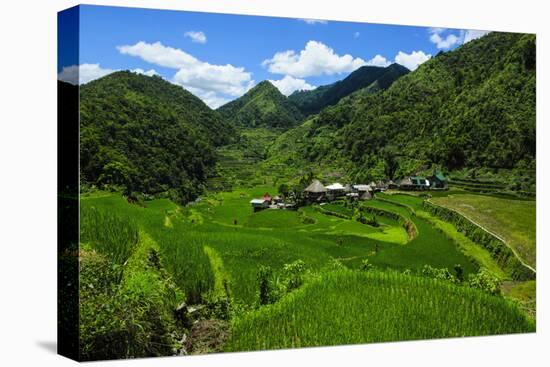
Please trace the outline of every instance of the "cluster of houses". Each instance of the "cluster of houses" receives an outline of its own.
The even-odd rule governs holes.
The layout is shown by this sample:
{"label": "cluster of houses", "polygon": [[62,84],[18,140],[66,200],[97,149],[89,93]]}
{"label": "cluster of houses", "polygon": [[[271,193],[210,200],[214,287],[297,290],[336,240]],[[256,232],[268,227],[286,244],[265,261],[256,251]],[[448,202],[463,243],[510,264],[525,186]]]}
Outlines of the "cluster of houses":
{"label": "cluster of houses", "polygon": [[[389,189],[410,190],[445,190],[449,187],[447,179],[442,173],[435,173],[430,177],[414,176],[407,176],[395,182],[391,180],[374,182],[367,184],[342,185],[341,183],[335,183],[325,186],[318,180],[313,180],[310,185],[304,189],[304,198],[306,203],[320,203],[340,199],[347,198],[351,200],[369,200],[373,198],[375,192],[382,192]],[[294,207],[294,204],[285,204],[281,197],[277,196],[272,198],[267,192],[263,197],[251,200],[250,203],[255,211],[270,208],[286,209]]]}
{"label": "cluster of houses", "polygon": [[251,200],[250,203],[255,212],[257,211],[269,208],[274,209],[291,209],[295,207],[295,204],[289,203],[285,203],[281,197],[277,196],[271,197],[269,193],[266,192],[261,198],[256,198]]}

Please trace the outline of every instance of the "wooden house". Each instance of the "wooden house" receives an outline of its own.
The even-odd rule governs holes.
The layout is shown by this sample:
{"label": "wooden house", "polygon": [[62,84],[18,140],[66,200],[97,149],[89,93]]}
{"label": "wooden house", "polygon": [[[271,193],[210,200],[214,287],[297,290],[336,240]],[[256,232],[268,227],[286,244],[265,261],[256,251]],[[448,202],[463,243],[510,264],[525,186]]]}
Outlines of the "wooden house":
{"label": "wooden house", "polygon": [[414,188],[413,181],[412,183],[411,177],[409,177],[407,176],[398,181],[398,185],[399,189],[404,190],[413,190]]}
{"label": "wooden house", "polygon": [[306,201],[311,202],[320,201],[324,199],[326,197],[327,189],[319,180],[313,180],[311,184],[307,187],[304,190]]}
{"label": "wooden house", "polygon": [[342,184],[338,183],[336,183],[326,186],[327,192],[327,196],[329,200],[333,200],[337,198],[338,197],[345,195],[345,188]]}
{"label": "wooden house", "polygon": [[389,180],[387,183],[388,190],[389,189],[396,189],[398,188],[398,184],[393,181],[394,180]]}
{"label": "wooden house", "polygon": [[384,191],[388,189],[388,184],[381,180],[378,180],[376,184],[376,188],[380,191]]}
{"label": "wooden house", "polygon": [[370,185],[364,184],[357,184],[352,186],[354,192],[360,193],[360,194],[365,192],[368,191],[373,191],[373,189]]}

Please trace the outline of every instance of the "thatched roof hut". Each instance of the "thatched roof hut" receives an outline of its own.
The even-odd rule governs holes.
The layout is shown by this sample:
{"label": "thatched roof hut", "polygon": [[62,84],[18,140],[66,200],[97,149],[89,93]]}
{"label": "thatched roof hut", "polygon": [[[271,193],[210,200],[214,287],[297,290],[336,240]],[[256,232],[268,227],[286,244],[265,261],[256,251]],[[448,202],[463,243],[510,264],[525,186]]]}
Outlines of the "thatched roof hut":
{"label": "thatched roof hut", "polygon": [[307,187],[306,187],[304,191],[310,193],[323,193],[327,192],[327,188],[318,180],[313,180],[311,184]]}
{"label": "thatched roof hut", "polygon": [[372,193],[371,195],[370,191],[365,191],[359,198],[359,200],[371,200],[372,198]]}
{"label": "thatched roof hut", "polygon": [[413,184],[413,183],[410,177],[408,176],[406,177],[405,177],[399,181],[399,186],[412,186]]}

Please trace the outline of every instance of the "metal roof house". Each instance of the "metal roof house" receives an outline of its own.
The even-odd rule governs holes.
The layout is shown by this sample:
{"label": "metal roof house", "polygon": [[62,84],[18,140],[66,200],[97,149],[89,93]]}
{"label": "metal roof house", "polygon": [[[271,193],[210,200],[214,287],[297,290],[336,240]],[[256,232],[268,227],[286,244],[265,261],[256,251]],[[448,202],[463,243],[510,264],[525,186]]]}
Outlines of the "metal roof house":
{"label": "metal roof house", "polygon": [[260,198],[258,199],[252,199],[250,202],[251,205],[255,212],[261,210],[265,209],[269,207],[269,201],[264,199],[265,198]]}
{"label": "metal roof house", "polygon": [[370,185],[366,184],[355,184],[357,185],[353,185],[353,189],[358,192],[372,191],[372,189]]}
{"label": "metal roof house", "polygon": [[399,183],[399,188],[405,190],[426,190],[430,188],[430,184],[429,180],[424,177],[418,176],[410,176],[402,179]]}
{"label": "metal roof house", "polygon": [[342,184],[338,183],[336,183],[326,186],[326,189],[329,191],[341,191],[345,190],[345,188]]}
{"label": "metal roof house", "polygon": [[419,188],[428,188],[430,187],[430,183],[429,180],[424,177],[418,176],[413,176],[412,175],[411,180],[413,183],[413,185]]}
{"label": "metal roof house", "polygon": [[345,188],[342,184],[338,183],[334,183],[326,187],[327,191],[327,195],[330,200],[333,200],[340,196],[344,195],[345,193]]}
{"label": "metal roof house", "polygon": [[444,190],[448,188],[448,181],[446,177],[441,173],[439,172],[440,173],[436,173],[428,178],[430,182],[430,185],[431,189],[440,189]]}

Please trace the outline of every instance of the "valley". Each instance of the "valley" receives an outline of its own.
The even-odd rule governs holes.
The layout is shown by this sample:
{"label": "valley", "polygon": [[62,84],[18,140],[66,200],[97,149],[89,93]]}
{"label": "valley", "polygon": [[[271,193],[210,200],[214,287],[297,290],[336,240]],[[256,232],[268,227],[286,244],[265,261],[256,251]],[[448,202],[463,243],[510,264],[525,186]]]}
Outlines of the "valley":
{"label": "valley", "polygon": [[[396,64],[385,67],[361,67],[337,83],[285,96],[267,80],[259,83],[242,96],[214,111],[188,92],[159,78],[118,71],[81,88],[81,303],[82,357],[87,360],[207,353],[536,332],[536,177],[534,96],[535,76],[531,61],[534,36],[493,32],[447,53],[443,52],[413,71]],[[318,180],[320,189],[313,200],[306,189]],[[327,187],[343,187],[331,196]],[[253,207],[255,198],[261,207]]]}

